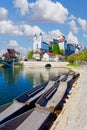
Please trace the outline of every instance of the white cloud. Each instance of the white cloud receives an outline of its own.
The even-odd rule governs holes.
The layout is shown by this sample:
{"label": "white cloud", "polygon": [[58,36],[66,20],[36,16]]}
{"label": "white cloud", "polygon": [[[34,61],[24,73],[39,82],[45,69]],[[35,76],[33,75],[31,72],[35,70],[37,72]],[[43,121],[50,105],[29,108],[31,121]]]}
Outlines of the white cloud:
{"label": "white cloud", "polygon": [[11,40],[7,43],[6,48],[14,49],[20,53],[20,56],[26,55],[29,49],[24,47],[19,44],[21,43],[19,43],[15,40]]}
{"label": "white cloud", "polygon": [[68,24],[73,32],[76,33],[78,33],[79,30],[77,26],[76,25],[75,21],[73,19],[72,21],[68,23]]}
{"label": "white cloud", "polygon": [[5,8],[0,8],[0,20],[2,20],[6,19],[8,12]]}
{"label": "white cloud", "polygon": [[62,4],[58,2],[55,3],[50,0],[38,0],[34,3],[29,3],[29,6],[31,10],[31,12],[33,12],[31,17],[29,17],[29,20],[33,21],[46,22],[51,22],[64,23],[65,20],[67,20],[68,10],[62,6]]}
{"label": "white cloud", "polygon": [[19,8],[22,16],[23,15],[24,15],[28,13],[28,1],[26,0],[14,0],[14,6],[15,8]]}
{"label": "white cloud", "polygon": [[2,55],[7,51],[4,49],[0,49],[0,57],[2,57]]}
{"label": "white cloud", "polygon": [[20,24],[20,27],[19,25],[15,25],[12,21],[8,20],[7,21],[5,20],[1,21],[0,22],[0,33],[3,34],[9,35],[12,36],[19,36],[23,35],[31,37],[35,34],[40,34],[40,32],[44,33],[42,29],[40,29],[37,25],[31,26],[27,24]]}
{"label": "white cloud", "polygon": [[23,24],[25,25],[21,25],[21,29],[23,30],[24,35],[29,36],[33,36],[35,34],[40,34],[40,32],[44,33],[43,32],[38,26],[35,26],[37,25],[31,26],[27,24]]}
{"label": "white cloud", "polygon": [[22,56],[27,54],[28,50],[27,48],[20,46],[19,47],[15,49],[19,52],[20,52],[20,53]]}
{"label": "white cloud", "polygon": [[4,20],[2,21],[0,21],[0,32],[1,34],[14,35],[22,35],[23,34],[20,30],[19,26],[15,26],[12,21],[8,20],[9,21]]}
{"label": "white cloud", "polygon": [[9,45],[9,46],[16,47],[18,46],[18,44],[16,40],[10,40]]}
{"label": "white cloud", "polygon": [[50,31],[49,32],[44,34],[43,37],[44,41],[47,42],[52,41],[54,39],[58,38],[58,36],[60,36],[62,34],[60,30],[56,29],[58,30],[54,30]]}
{"label": "white cloud", "polygon": [[67,37],[67,42],[72,44],[76,43],[74,44],[79,44],[78,38],[76,36],[75,37],[71,31],[70,31]]}
{"label": "white cloud", "polygon": [[57,30],[53,30],[49,32],[49,36],[50,34],[52,38],[58,38],[58,36],[60,36],[62,34],[60,30],[58,28]]}
{"label": "white cloud", "polygon": [[28,3],[28,0],[14,0],[14,6],[15,8],[19,8],[21,13],[21,15],[26,15],[24,14],[30,13],[29,16],[30,14],[29,19],[29,21],[33,21],[44,22],[51,22],[64,23],[65,21],[66,19],[67,21],[68,10],[66,8],[65,9],[61,3],[57,2],[56,3],[51,1],[52,0],[37,0],[36,2]]}
{"label": "white cloud", "polygon": [[87,39],[87,34],[83,34],[83,37]]}
{"label": "white cloud", "polygon": [[84,19],[78,18],[77,20],[83,30],[86,31],[87,29],[87,21]]}
{"label": "white cloud", "polygon": [[72,20],[76,20],[76,18],[72,13],[71,15],[68,19]]}

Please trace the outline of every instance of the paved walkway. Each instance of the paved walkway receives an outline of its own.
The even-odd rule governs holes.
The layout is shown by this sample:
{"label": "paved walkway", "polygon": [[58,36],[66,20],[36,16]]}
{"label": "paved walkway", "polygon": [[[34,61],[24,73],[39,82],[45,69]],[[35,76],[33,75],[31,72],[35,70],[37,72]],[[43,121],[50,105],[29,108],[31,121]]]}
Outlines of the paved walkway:
{"label": "paved walkway", "polygon": [[67,99],[65,105],[64,103],[64,107],[61,113],[56,120],[53,125],[51,129],[52,130],[87,130],[87,67],[79,67],[78,69],[74,69],[75,71],[80,72],[80,77],[76,83],[75,83],[73,88],[71,92],[71,95],[69,95],[69,99]]}

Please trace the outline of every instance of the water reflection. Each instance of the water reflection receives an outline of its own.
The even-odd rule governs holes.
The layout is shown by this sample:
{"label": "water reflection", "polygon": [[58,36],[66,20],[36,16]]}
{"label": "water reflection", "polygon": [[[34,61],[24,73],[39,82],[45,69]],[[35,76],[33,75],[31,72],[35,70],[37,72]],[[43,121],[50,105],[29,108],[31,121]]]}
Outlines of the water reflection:
{"label": "water reflection", "polygon": [[46,81],[52,77],[56,76],[60,73],[63,73],[69,70],[62,68],[53,68],[49,69],[43,68],[18,68],[10,69],[12,68],[8,69],[0,68],[0,104],[3,104],[11,101],[16,97],[22,93],[30,89],[31,89],[39,84],[40,84],[44,81]]}
{"label": "water reflection", "polygon": [[33,85],[34,88],[37,84],[39,84],[44,81],[46,81],[52,78],[53,77],[58,76],[58,74],[66,72],[68,72],[68,69],[60,68],[24,68],[22,73],[24,73],[22,74],[26,76],[26,78],[30,79],[28,80],[32,79]]}
{"label": "water reflection", "polygon": [[6,83],[10,85],[10,84],[14,84],[15,83],[19,80],[20,76],[20,70],[21,72],[20,68],[13,69],[11,68],[7,68],[5,69],[1,69],[1,72]]}

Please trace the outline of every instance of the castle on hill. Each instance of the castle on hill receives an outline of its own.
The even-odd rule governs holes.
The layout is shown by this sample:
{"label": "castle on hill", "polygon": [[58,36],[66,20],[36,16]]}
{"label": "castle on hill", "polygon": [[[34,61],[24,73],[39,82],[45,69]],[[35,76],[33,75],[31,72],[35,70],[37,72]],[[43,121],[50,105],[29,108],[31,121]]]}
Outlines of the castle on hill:
{"label": "castle on hill", "polygon": [[[52,42],[48,43],[47,43],[43,41],[43,36],[41,32],[39,35],[34,34],[36,35],[34,35],[33,50],[34,58],[36,56],[37,58],[40,55],[41,55],[47,52],[50,52],[51,48],[53,44],[58,44],[60,49],[62,49],[64,51],[64,55],[67,56],[68,56],[76,52],[77,51],[79,51],[80,47],[79,45],[70,43],[67,43],[67,39],[66,41],[65,36],[61,35],[62,36],[57,36],[59,37],[55,39],[54,38]],[[37,56],[35,55],[38,55],[38,56]]]}

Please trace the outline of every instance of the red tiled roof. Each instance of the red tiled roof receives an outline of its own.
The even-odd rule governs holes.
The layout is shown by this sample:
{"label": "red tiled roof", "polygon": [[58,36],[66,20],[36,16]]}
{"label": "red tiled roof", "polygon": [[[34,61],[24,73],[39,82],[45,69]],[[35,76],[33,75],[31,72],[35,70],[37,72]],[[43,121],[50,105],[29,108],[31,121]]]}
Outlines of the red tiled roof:
{"label": "red tiled roof", "polygon": [[50,56],[55,56],[55,54],[48,52],[46,53]]}
{"label": "red tiled roof", "polygon": [[12,54],[10,53],[15,54],[16,53],[17,54],[21,54],[13,49],[6,49],[8,50],[8,53]]}
{"label": "red tiled roof", "polygon": [[7,51],[4,55],[3,53],[3,56],[7,56],[5,57],[9,56],[9,54]]}
{"label": "red tiled roof", "polygon": [[17,52],[13,49],[6,49],[9,51],[4,54],[3,55],[3,56],[8,57],[15,57],[15,54],[19,55],[20,53]]}

